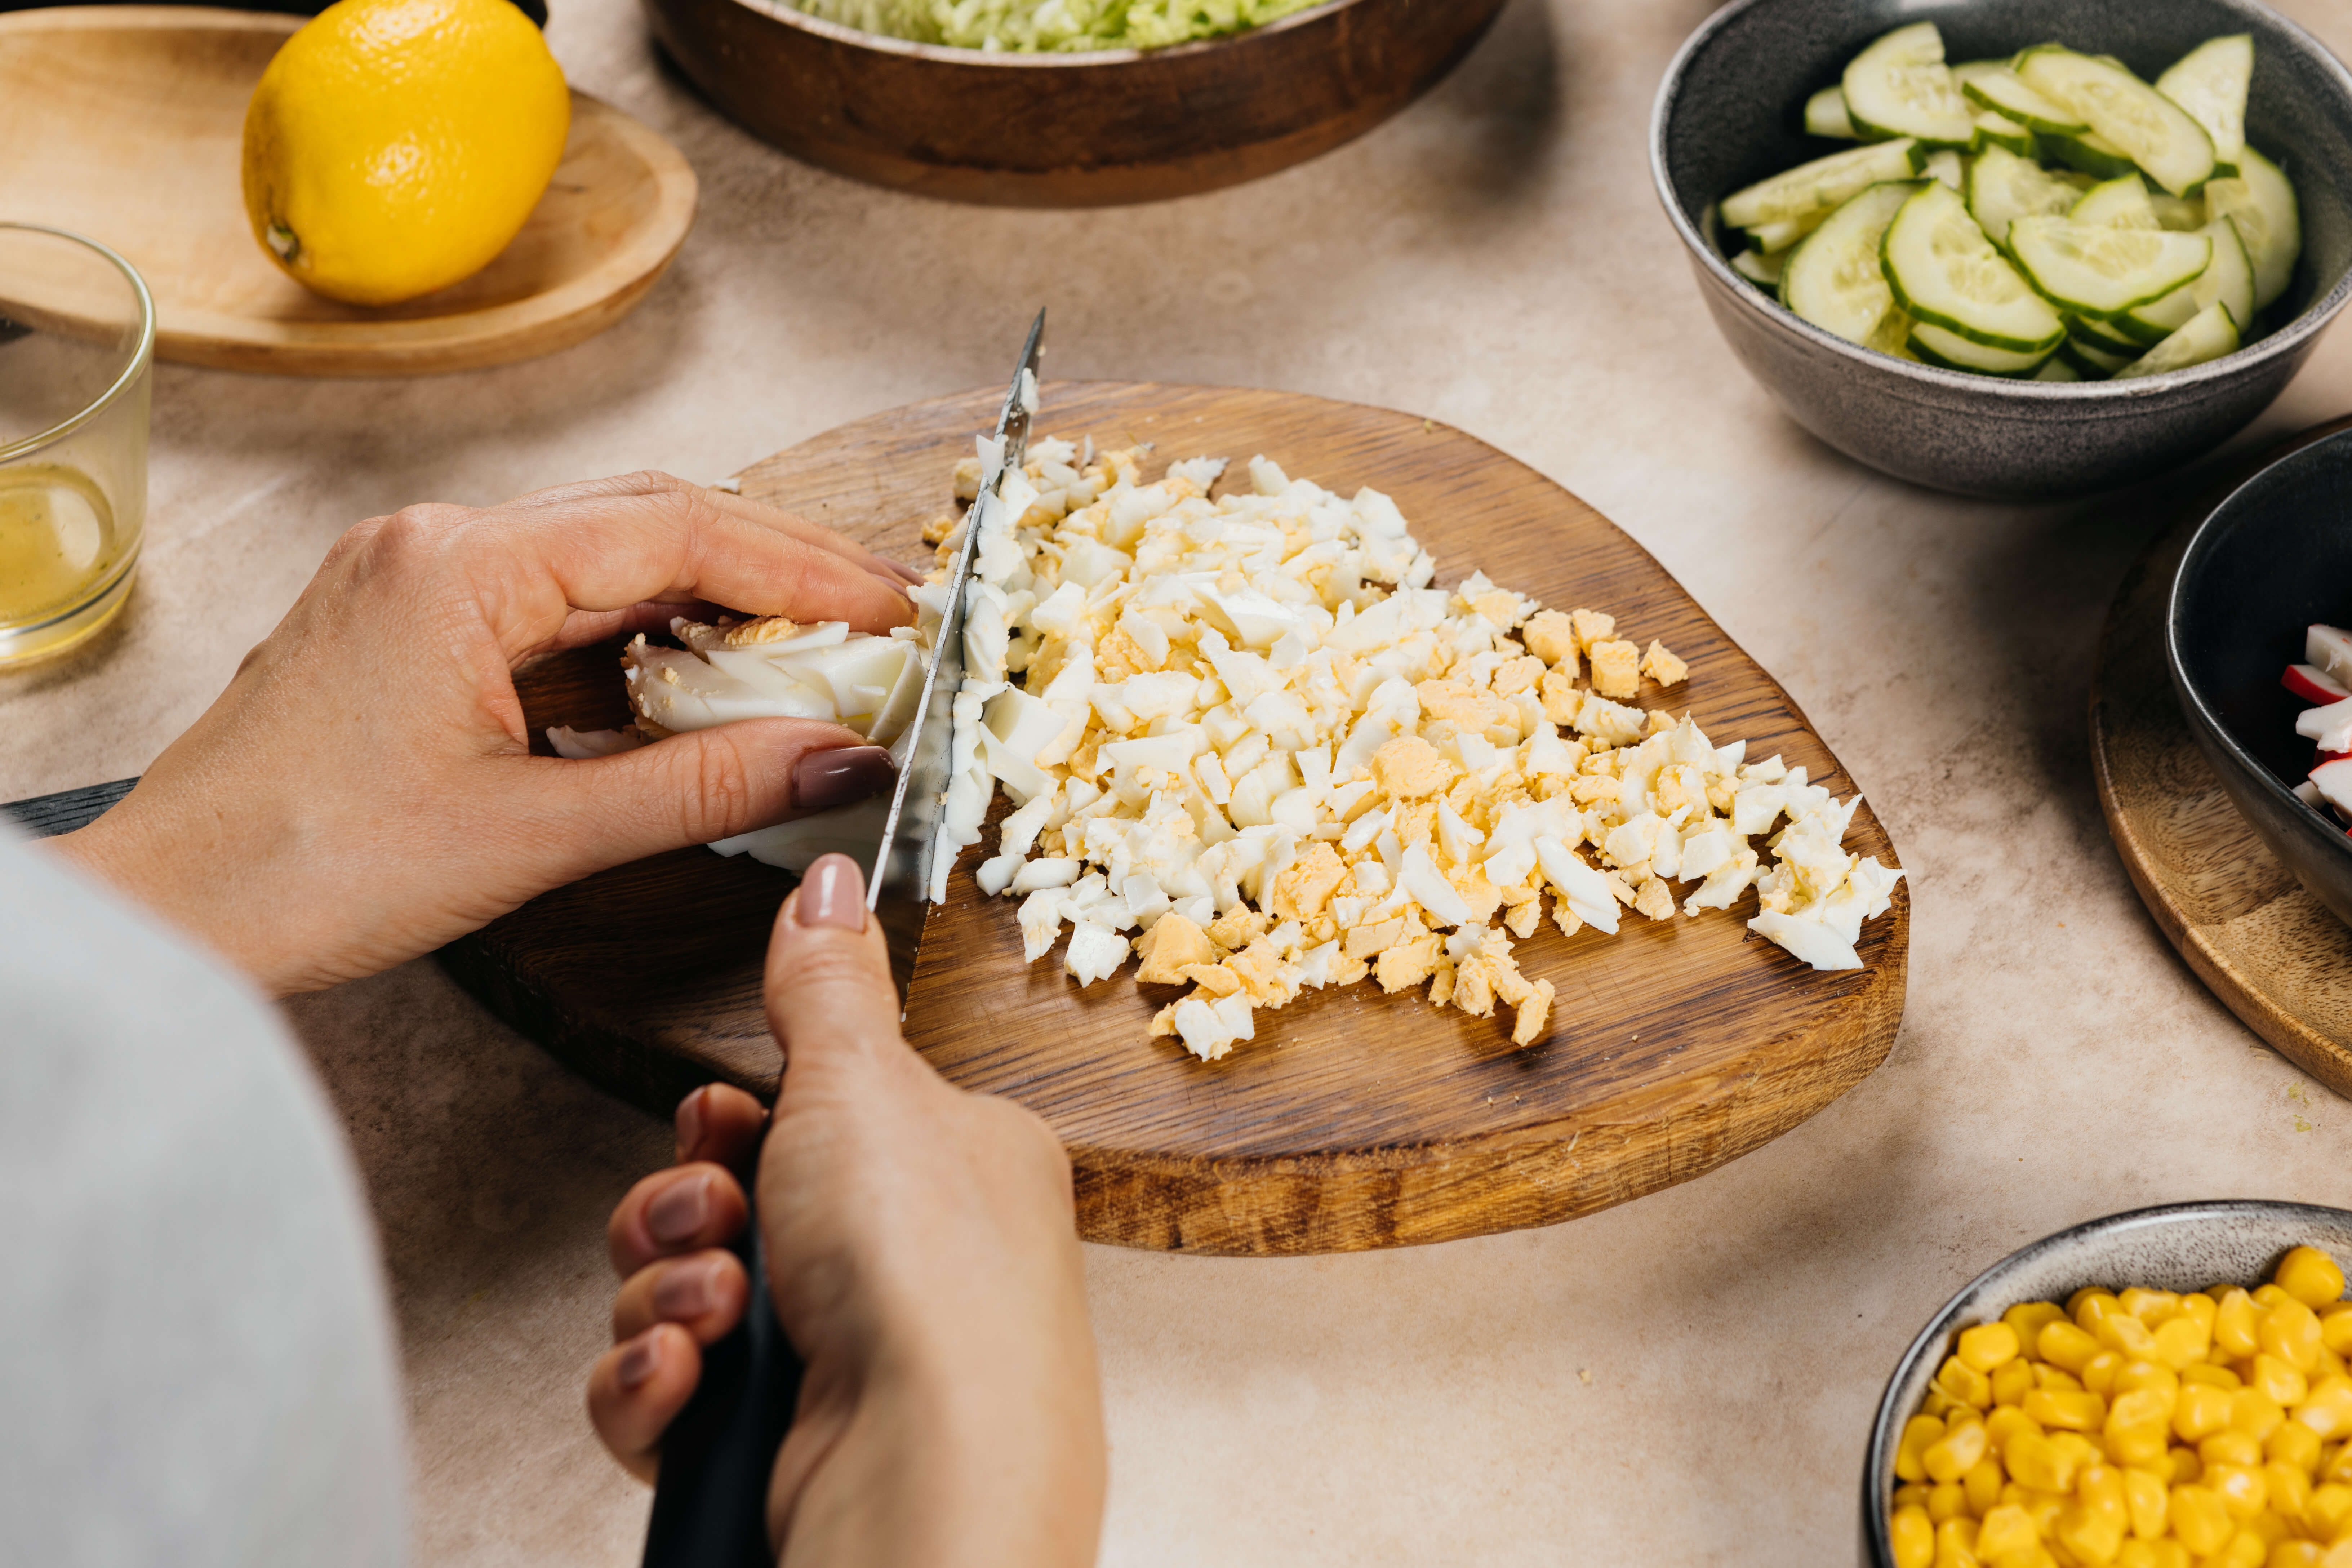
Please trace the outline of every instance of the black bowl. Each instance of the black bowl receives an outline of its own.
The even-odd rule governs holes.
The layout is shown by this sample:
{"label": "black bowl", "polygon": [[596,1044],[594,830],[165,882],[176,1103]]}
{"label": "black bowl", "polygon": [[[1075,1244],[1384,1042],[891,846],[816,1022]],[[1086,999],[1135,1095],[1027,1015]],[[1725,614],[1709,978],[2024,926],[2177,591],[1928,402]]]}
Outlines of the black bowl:
{"label": "black bowl", "polygon": [[2269,847],[2310,891],[2347,923],[2352,923],[2352,837],[2325,811],[2298,800],[2291,791],[2309,773],[2314,742],[2294,733],[2294,720],[2305,706],[2280,685],[2284,667],[2303,660],[2306,626],[2352,622],[2352,430],[2305,447],[2269,466],[2231,493],[2193,533],[2174,579],[2165,628],[2170,679],[2192,730],[2228,794]]}
{"label": "black bowl", "polygon": [[[2250,422],[2284,388],[2352,293],[2352,74],[2309,35],[2253,0],[1735,0],[1693,34],[1669,68],[1653,110],[1653,177],[1720,331],[1747,368],[1801,425],[1849,456],[1902,479],[1961,493],[2015,498],[2083,494],[2146,478],[2199,456]],[[1801,132],[1801,106],[1872,38],[1922,19],[1937,23],[1953,60],[1994,57],[2047,39],[2116,56],[2149,79],[2208,37],[2250,32],[2258,56],[2246,120],[2249,141],[2286,167],[2301,196],[2305,247],[2287,293],[2263,315],[2268,333],[2231,356],[2181,371],[2121,382],[2045,384],[1948,372],[1866,350],[1801,321],[1730,269],[1715,226],[1715,205],[1727,194],[1837,146]]]}

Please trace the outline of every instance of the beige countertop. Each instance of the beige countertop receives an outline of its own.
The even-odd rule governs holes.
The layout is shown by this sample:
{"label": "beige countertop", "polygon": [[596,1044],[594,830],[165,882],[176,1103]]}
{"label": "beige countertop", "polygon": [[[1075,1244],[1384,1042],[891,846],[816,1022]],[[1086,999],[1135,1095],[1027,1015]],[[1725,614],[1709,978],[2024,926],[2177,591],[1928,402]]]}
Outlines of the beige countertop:
{"label": "beige countertop", "polygon": [[[2110,595],[2178,483],[2086,504],[2000,507],[1904,489],[1821,447],[1777,412],[1715,334],[1651,189],[1644,152],[1649,100],[1666,59],[1711,0],[1517,0],[1457,75],[1391,124],[1319,162],[1237,191],[1139,210],[1057,215],[962,209],[880,193],[803,167],[725,124],[655,58],[628,0],[558,0],[550,38],[573,79],[669,134],[702,177],[701,217],[677,265],[634,315],[590,343],[539,362],[461,377],[314,383],[161,367],[155,381],[151,542],[131,612],[85,657],[0,681],[0,799],[133,774],[206,704],[348,524],[418,499],[486,502],[558,480],[651,466],[710,479],[852,416],[996,380],[1035,305],[1053,307],[1051,374],[1268,385],[1412,409],[1462,426],[1559,479],[1632,531],[1794,694],[1875,804],[1916,889],[1909,1013],[1878,1074],[1790,1136],[1690,1184],[1561,1227],[1386,1254],[1259,1262],[1088,1249],[1113,1450],[1106,1564],[1723,1563],[1811,1567],[1850,1560],[1866,1423],[1894,1358],[1957,1285],[2017,1245],[2085,1217],[2150,1203],[2223,1195],[2352,1201],[2352,1110],[2262,1046],[2197,984],[2142,911],[2106,839],[2088,773],[2084,716],[2089,656]],[[410,1378],[420,1560],[460,1565],[634,1563],[648,1495],[601,1456],[581,1414],[581,1373],[606,1339],[605,1210],[668,1151],[667,1128],[585,1088],[421,963],[291,1007],[350,1125],[382,1223]],[[2352,333],[2340,328],[2247,440],[2265,440],[2352,408]],[[2352,3],[2287,0],[2281,7],[2352,56]]]}

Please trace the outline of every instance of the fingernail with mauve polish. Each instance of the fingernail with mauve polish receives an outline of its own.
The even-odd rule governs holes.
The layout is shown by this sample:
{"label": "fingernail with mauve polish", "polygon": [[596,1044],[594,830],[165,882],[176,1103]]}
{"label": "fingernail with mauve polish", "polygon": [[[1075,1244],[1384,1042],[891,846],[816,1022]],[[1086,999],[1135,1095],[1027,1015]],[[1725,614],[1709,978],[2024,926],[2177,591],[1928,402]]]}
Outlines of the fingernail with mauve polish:
{"label": "fingernail with mauve polish", "polygon": [[718,1276],[724,1266],[715,1258],[696,1258],[670,1266],[658,1279],[652,1292],[652,1303],[656,1315],[667,1321],[678,1321],[699,1317],[710,1311],[718,1303]]}
{"label": "fingernail with mauve polish", "polygon": [[864,930],[866,913],[863,879],[856,862],[845,856],[836,853],[823,856],[812,865],[797,892],[793,907],[793,922],[802,927],[831,927],[856,931]]}
{"label": "fingernail with mauve polish", "polygon": [[615,1379],[624,1391],[632,1391],[644,1384],[657,1368],[658,1357],[656,1336],[651,1330],[626,1344],[615,1366]]}
{"label": "fingernail with mauve polish", "polygon": [[679,1160],[684,1161],[698,1147],[702,1129],[702,1102],[706,1089],[698,1088],[683,1100],[677,1110],[675,1121]]}
{"label": "fingernail with mauve polish", "polygon": [[923,570],[912,565],[896,561],[886,561],[886,564],[898,574],[904,577],[910,585],[920,585],[926,581]]}
{"label": "fingernail with mauve polish", "polygon": [[793,805],[801,811],[827,810],[869,797],[890,787],[896,777],[887,748],[872,745],[837,748],[805,754],[796,767]]}
{"label": "fingernail with mauve polish", "polygon": [[656,1243],[670,1245],[681,1244],[698,1235],[709,1218],[709,1175],[696,1174],[669,1187],[648,1202],[644,1215],[647,1232]]}

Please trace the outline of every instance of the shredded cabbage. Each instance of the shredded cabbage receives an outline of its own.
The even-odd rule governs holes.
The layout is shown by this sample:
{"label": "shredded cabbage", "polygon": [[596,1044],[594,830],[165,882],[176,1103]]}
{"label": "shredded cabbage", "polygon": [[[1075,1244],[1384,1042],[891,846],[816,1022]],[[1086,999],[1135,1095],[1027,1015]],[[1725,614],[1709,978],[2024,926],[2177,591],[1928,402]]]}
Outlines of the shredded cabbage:
{"label": "shredded cabbage", "polygon": [[920,42],[993,51],[1064,52],[1121,48],[1152,49],[1241,32],[1307,8],[1320,0],[792,0],[804,14],[871,32]]}

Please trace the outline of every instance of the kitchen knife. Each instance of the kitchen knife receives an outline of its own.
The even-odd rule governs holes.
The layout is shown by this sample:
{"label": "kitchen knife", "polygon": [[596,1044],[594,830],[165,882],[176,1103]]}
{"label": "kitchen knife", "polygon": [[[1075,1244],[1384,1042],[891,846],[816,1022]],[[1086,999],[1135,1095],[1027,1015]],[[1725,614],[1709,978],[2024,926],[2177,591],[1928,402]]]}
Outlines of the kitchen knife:
{"label": "kitchen knife", "polygon": [[[643,1562],[649,1568],[772,1568],[765,1507],[773,1462],[794,1414],[803,1369],[772,1308],[756,1207],[752,1207],[734,1250],[746,1267],[750,1295],[739,1326],[704,1350],[701,1377],[694,1394],[664,1436],[658,1479]],[[953,849],[940,832],[953,759],[953,702],[962,685],[968,587],[982,529],[994,520],[1004,475],[1023,465],[1038,399],[1036,372],[1045,317],[1042,310],[1030,331],[998,421],[992,454],[951,562],[941,616],[915,716],[895,749],[899,769],[867,890],[868,907],[883,927],[902,998],[910,982],[938,857]]]}

